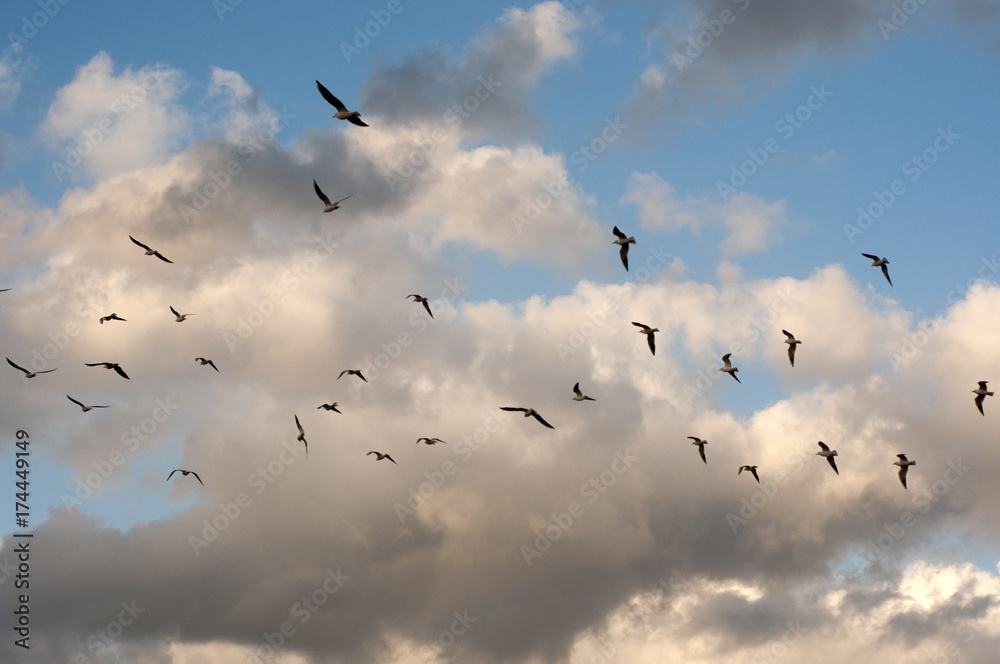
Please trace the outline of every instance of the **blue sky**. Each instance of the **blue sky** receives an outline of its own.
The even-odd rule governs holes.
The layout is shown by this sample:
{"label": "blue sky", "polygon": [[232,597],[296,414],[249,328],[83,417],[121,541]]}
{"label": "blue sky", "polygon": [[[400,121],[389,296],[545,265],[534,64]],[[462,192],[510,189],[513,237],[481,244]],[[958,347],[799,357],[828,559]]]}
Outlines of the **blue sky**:
{"label": "blue sky", "polygon": [[[285,620],[297,627],[274,661],[585,662],[597,643],[613,643],[622,661],[751,662],[785,649],[824,664],[852,654],[896,663],[945,651],[959,633],[964,661],[985,661],[1000,643],[996,463],[991,398],[980,416],[969,392],[1000,366],[1000,347],[988,332],[1000,324],[1000,262],[995,228],[1000,6],[993,0],[919,3],[763,0],[623,3],[303,2],[292,7],[208,0],[153,5],[64,3],[12,2],[0,12],[0,278],[4,355],[22,366],[59,369],[27,380],[9,366],[0,382],[1,473],[13,491],[14,431],[32,433],[31,507],[40,567],[31,653],[4,641],[4,661],[66,661],[83,652],[95,662],[245,662]],[[292,603],[340,567],[352,578],[308,622],[296,623]],[[85,645],[133,595],[149,611],[106,650]],[[203,551],[191,541],[243,493],[248,504]],[[909,511],[918,515],[876,563],[856,558]],[[315,79],[363,116],[367,129],[333,119]],[[63,499],[112,456],[121,462],[72,508]],[[501,413],[500,405],[536,407],[556,428]],[[624,270],[610,231],[615,225],[636,238]],[[814,455],[818,439],[839,450],[839,476]],[[904,491],[892,463],[900,451],[917,460]],[[324,215],[310,179],[335,200],[351,194],[338,211]],[[659,327],[655,357],[631,321]],[[862,252],[890,258],[891,287]],[[300,456],[293,415],[306,427],[311,457]],[[83,363],[120,361],[131,381]],[[709,439],[707,465],[689,445],[689,434]],[[253,479],[270,465],[281,471],[259,494]],[[716,370],[731,351],[742,385]],[[760,464],[762,485],[734,471],[745,462]],[[161,251],[173,265],[143,255],[129,235]],[[789,366],[782,328],[803,341]],[[197,469],[206,486],[188,477],[162,478],[175,467]],[[442,640],[463,610],[478,620]],[[580,486],[607,477],[592,504]],[[434,320],[405,295],[428,295]],[[0,606],[13,603],[10,578],[2,577]],[[798,620],[807,630],[789,642],[783,626]],[[81,413],[65,396],[109,408]],[[9,525],[0,544],[0,561],[15,545]],[[597,402],[570,401],[574,381]],[[417,508],[406,501],[422,485],[431,493]],[[567,527],[559,518],[575,501],[582,510]],[[735,525],[745,501],[755,501],[756,514]],[[66,170],[67,155],[83,145],[89,153]],[[471,101],[476,106],[458,121],[448,110]],[[336,375],[365,366],[369,382]],[[446,445],[413,445],[421,436],[441,436]],[[219,372],[194,364],[198,355],[215,359]],[[114,310],[128,322],[96,323]],[[174,323],[169,307],[196,315]],[[343,415],[317,409],[338,399]],[[396,467],[366,453],[391,452]]]}

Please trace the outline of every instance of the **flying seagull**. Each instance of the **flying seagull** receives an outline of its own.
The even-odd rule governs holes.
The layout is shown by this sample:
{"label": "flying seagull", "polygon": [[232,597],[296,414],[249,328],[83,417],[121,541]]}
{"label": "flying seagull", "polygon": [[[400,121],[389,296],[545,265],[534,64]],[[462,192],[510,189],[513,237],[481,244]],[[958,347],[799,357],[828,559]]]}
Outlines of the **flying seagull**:
{"label": "flying seagull", "polygon": [[409,298],[412,297],[415,303],[422,303],[427,312],[433,320],[434,317],[429,305],[428,298],[422,296],[417,294],[411,294],[405,297]]}
{"label": "flying seagull", "polygon": [[447,444],[447,442],[435,437],[433,438],[422,437],[417,439],[416,444],[423,442],[427,445],[433,445],[439,443]]}
{"label": "flying seagull", "polygon": [[898,476],[905,490],[907,488],[906,483],[906,479],[908,468],[909,466],[916,465],[916,461],[912,461],[908,460],[905,454],[897,454],[895,455],[900,459],[892,464],[900,467],[898,472]]}
{"label": "flying seagull", "polygon": [[336,108],[338,112],[332,117],[337,119],[346,120],[358,126],[365,127],[369,126],[360,119],[360,113],[356,111],[349,111],[343,103],[328,90],[317,80],[316,83],[318,90],[325,100]]}
{"label": "flying seagull", "polygon": [[80,406],[83,412],[85,413],[95,408],[107,408],[110,406],[103,405],[87,406],[73,398],[68,395],[67,394],[67,398],[72,402]]}
{"label": "flying seagull", "polygon": [[165,262],[170,263],[174,263],[171,261],[165,257],[157,251],[152,249],[148,246],[140,242],[134,238],[129,234],[131,241],[145,250],[145,255],[150,256],[155,256]]}
{"label": "flying seagull", "polygon": [[827,445],[820,441],[818,444],[822,450],[815,454],[826,457],[827,460],[835,472],[839,475],[839,471],[833,457],[837,456],[838,454],[836,450],[831,450]]}
{"label": "flying seagull", "polygon": [[758,465],[744,465],[739,468],[738,475],[742,473],[743,469],[749,471],[754,477],[759,484],[760,482],[757,472]]}
{"label": "flying seagull", "polygon": [[126,379],[130,379],[129,377],[120,366],[118,363],[104,362],[99,362],[97,363],[84,363],[88,366],[102,366],[107,369],[112,369],[121,376]]}
{"label": "flying seagull", "polygon": [[194,360],[198,362],[201,366],[208,365],[210,366],[218,372],[219,370],[211,359],[201,358],[203,357],[198,357]]}
{"label": "flying seagull", "polygon": [[588,396],[583,395],[579,387],[579,381],[573,386],[573,391],[576,395],[571,399],[575,401],[596,400]]}
{"label": "flying seagull", "polygon": [[298,432],[297,440],[303,442],[305,449],[306,455],[308,458],[308,444],[306,439],[304,430],[299,421],[297,415],[295,415],[295,421],[299,434]]}
{"label": "flying seagull", "polygon": [[620,245],[620,258],[627,272],[628,270],[628,256],[629,244],[635,244],[636,242],[635,237],[628,237],[615,226],[612,232],[618,239],[612,242],[615,244]]}
{"label": "flying seagull", "polygon": [[787,338],[785,342],[788,346],[788,356],[792,367],[794,367],[794,359],[796,346],[802,342],[796,339],[793,334],[785,330],[781,330]]}
{"label": "flying seagull", "polygon": [[688,436],[688,438],[692,440],[692,445],[698,445],[699,453],[704,463],[707,465],[707,461],[704,446],[709,442],[693,436]]}
{"label": "flying seagull", "polygon": [[971,391],[978,396],[975,399],[975,403],[980,413],[984,415],[983,407],[983,403],[986,396],[993,396],[994,392],[986,390],[988,381],[978,381],[979,389]]}
{"label": "flying seagull", "polygon": [[328,411],[332,411],[343,414],[338,408],[338,402],[334,402],[331,404],[322,404],[316,409],[323,409]]}
{"label": "flying seagull", "polygon": [[730,360],[731,353],[726,353],[722,358],[725,366],[718,370],[730,374],[738,383],[742,383],[736,375],[738,368],[732,367]]}
{"label": "flying seagull", "polygon": [[8,363],[13,367],[25,373],[25,378],[32,378],[40,374],[44,373],[48,373],[57,370],[55,369],[33,372],[26,369],[16,364],[8,358],[6,358]]}
{"label": "flying seagull", "polygon": [[378,461],[385,459],[391,460],[395,465],[396,463],[389,454],[385,454],[375,451],[371,451],[366,454],[367,455],[375,454],[377,458],[375,459]]}
{"label": "flying seagull", "polygon": [[177,472],[181,472],[182,476],[186,476],[190,474],[195,476],[195,477],[203,487],[204,485],[200,477],[196,472],[183,469],[175,469],[167,476],[167,482],[171,478],[173,474]]}
{"label": "flying seagull", "polygon": [[867,254],[862,253],[862,255],[873,260],[872,266],[881,267],[882,273],[892,287],[892,283],[889,275],[887,266],[890,262],[885,258],[881,258],[875,255]]}
{"label": "flying seagull", "polygon": [[355,375],[361,379],[365,382],[369,382],[364,377],[361,372],[361,370],[348,369],[342,371],[338,376],[337,381],[346,374],[351,375]]}
{"label": "flying seagull", "polygon": [[186,314],[180,314],[170,305],[170,310],[175,316],[175,322],[183,322],[188,316],[193,315],[197,315],[192,313]]}
{"label": "flying seagull", "polygon": [[99,323],[102,324],[106,321],[116,320],[125,322],[127,320],[120,317],[115,313],[111,313],[110,315],[104,316],[99,319]]}
{"label": "flying seagull", "polygon": [[647,335],[647,342],[652,354],[655,356],[655,332],[659,332],[658,328],[652,328],[644,324],[636,322],[632,322],[633,325],[641,328],[640,333],[643,333]]}
{"label": "flying seagull", "polygon": [[330,200],[319,187],[315,179],[314,180],[314,188],[317,195],[325,205],[324,214],[339,209],[339,204],[353,195],[353,193],[335,202],[331,202]]}
{"label": "flying seagull", "polygon": [[534,417],[539,422],[547,428],[554,429],[554,427],[547,422],[532,408],[512,407],[500,407],[500,409],[505,411],[524,412],[524,417]]}

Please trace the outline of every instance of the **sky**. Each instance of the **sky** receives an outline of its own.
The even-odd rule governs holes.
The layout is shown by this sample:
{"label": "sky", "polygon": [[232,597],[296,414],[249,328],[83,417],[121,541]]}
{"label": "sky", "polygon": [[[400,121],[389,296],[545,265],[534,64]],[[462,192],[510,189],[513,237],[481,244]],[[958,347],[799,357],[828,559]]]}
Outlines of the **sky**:
{"label": "sky", "polygon": [[[996,443],[1000,402],[973,403],[978,381],[1000,381],[1000,274],[996,156],[1000,151],[1000,4],[994,0],[781,0],[458,2],[411,0],[281,5],[235,0],[147,3],[14,0],[0,8],[0,285],[2,354],[34,378],[5,363],[0,376],[0,601],[3,662],[142,664],[496,663],[501,664],[864,662],[993,662],[1000,645],[1000,450]],[[362,117],[368,128],[333,118],[316,80]],[[636,239],[623,266],[612,228]],[[901,453],[913,462],[904,488],[893,464]],[[333,200],[341,207],[325,214],[312,180]],[[654,355],[635,321],[657,328]],[[820,440],[836,451],[837,473],[818,452]],[[552,427],[501,407],[534,408]],[[887,258],[891,284],[863,253]],[[728,352],[740,383],[719,371]],[[784,329],[801,341],[790,363]],[[706,440],[704,464],[689,436]],[[129,379],[98,365],[118,362]],[[573,401],[573,384],[594,400]],[[172,262],[147,255],[129,236]]]}

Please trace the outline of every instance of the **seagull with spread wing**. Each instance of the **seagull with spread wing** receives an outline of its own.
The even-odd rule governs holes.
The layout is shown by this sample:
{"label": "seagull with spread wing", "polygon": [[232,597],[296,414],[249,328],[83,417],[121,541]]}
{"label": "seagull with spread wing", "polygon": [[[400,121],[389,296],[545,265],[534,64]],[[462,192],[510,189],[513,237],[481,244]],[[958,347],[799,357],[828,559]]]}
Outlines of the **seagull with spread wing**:
{"label": "seagull with spread wing", "polygon": [[896,454],[899,460],[891,465],[899,466],[898,476],[905,490],[907,488],[906,481],[907,472],[909,466],[916,465],[916,461],[908,460],[906,454]]}
{"label": "seagull with spread wing", "polygon": [[204,485],[200,477],[196,472],[188,470],[182,469],[175,469],[167,476],[167,482],[171,478],[173,474],[178,472],[182,473],[182,476],[186,476],[190,474],[195,476],[194,477],[198,480],[200,484]]}
{"label": "seagull with spread wing", "polygon": [[8,358],[6,358],[8,363],[11,366],[23,372],[25,375],[24,377],[29,379],[35,377],[40,374],[47,373],[57,370],[55,369],[40,371],[32,372],[16,364]]}
{"label": "seagull with spread wing", "polygon": [[757,472],[758,465],[744,465],[739,468],[738,475],[742,473],[744,469],[745,470],[749,471],[754,477],[759,484],[760,482]]}
{"label": "seagull with spread wing", "polygon": [[573,391],[576,395],[571,399],[575,401],[596,400],[588,396],[585,396],[580,389],[578,381],[573,387]]}
{"label": "seagull with spread wing", "polygon": [[873,260],[872,267],[880,267],[883,274],[887,280],[890,286],[893,286],[889,275],[887,266],[889,262],[887,258],[881,258],[875,255],[867,254],[862,253],[862,255]]}
{"label": "seagull with spread wing", "polygon": [[339,209],[339,204],[351,197],[353,193],[335,202],[331,202],[330,200],[319,187],[315,179],[314,180],[314,189],[317,195],[325,205],[324,214]]}
{"label": "seagull with spread wing", "polygon": [[322,404],[316,409],[323,409],[329,411],[333,411],[342,414],[342,413],[338,408],[338,402],[334,402],[329,404]]}
{"label": "seagull with spread wing", "polygon": [[361,370],[348,369],[342,371],[338,376],[337,380],[338,380],[345,375],[355,375],[365,382],[368,382],[366,378],[362,374]]}
{"label": "seagull with spread wing", "polygon": [[218,368],[211,359],[201,358],[203,357],[198,357],[194,359],[202,366],[206,365],[210,366],[218,372],[219,372]]}
{"label": "seagull with spread wing", "polygon": [[785,330],[782,330],[783,334],[788,338],[784,341],[788,346],[788,356],[792,367],[794,367],[794,359],[796,347],[797,345],[802,343],[801,341],[796,339],[793,334]]}
{"label": "seagull with spread wing", "polygon": [[976,390],[971,391],[977,395],[975,399],[975,403],[979,411],[983,415],[985,415],[983,408],[983,403],[986,396],[993,396],[994,392],[987,390],[988,381],[978,381],[979,388]]}
{"label": "seagull with spread wing", "polygon": [[397,463],[389,454],[385,454],[375,451],[370,451],[365,455],[369,455],[376,454],[376,460],[379,461],[385,459],[389,460],[395,464]]}
{"label": "seagull with spread wing", "polygon": [[171,261],[165,257],[157,251],[152,249],[147,245],[140,242],[130,235],[129,236],[131,241],[145,250],[145,255],[150,256],[155,256],[165,262],[170,263],[174,263]]}
{"label": "seagull with spread wing", "polygon": [[115,320],[120,321],[126,322],[126,319],[120,317],[115,313],[111,313],[110,315],[104,316],[99,319],[99,323],[102,324],[107,321]]}
{"label": "seagull with spread wing", "polygon": [[101,366],[109,370],[113,370],[121,376],[126,379],[130,379],[129,377],[120,366],[118,363],[104,362],[99,362],[97,363],[84,363],[88,366]]}
{"label": "seagull with spread wing", "polygon": [[655,357],[655,332],[659,332],[659,328],[653,328],[644,324],[636,322],[632,322],[633,325],[641,328],[639,332],[647,335],[647,340],[650,351]]}
{"label": "seagull with spread wing", "polygon": [[733,377],[738,383],[742,383],[736,375],[736,372],[738,372],[738,368],[732,366],[730,359],[732,353],[726,353],[722,358],[724,363],[724,367],[718,369],[721,371],[727,373]]}
{"label": "seagull with spread wing", "polygon": [[317,80],[316,83],[318,90],[325,100],[337,109],[337,113],[332,117],[337,119],[346,120],[358,126],[365,127],[369,126],[360,119],[360,113],[357,111],[349,111],[343,103],[328,90]]}
{"label": "seagull with spread wing", "polygon": [[615,226],[613,229],[613,233],[618,239],[612,242],[615,244],[620,245],[620,258],[627,272],[628,270],[628,256],[629,244],[635,244],[636,240],[633,236],[628,237]]}
{"label": "seagull with spread wing", "polygon": [[707,461],[704,446],[709,442],[693,436],[688,436],[688,438],[692,440],[692,445],[697,445],[699,453],[704,463],[707,465]]}
{"label": "seagull with spread wing", "polygon": [[836,464],[834,457],[838,455],[837,450],[832,450],[824,443],[821,440],[818,444],[822,450],[815,454],[825,457],[835,472],[839,475],[839,471]]}
{"label": "seagull with spread wing", "polygon": [[516,412],[523,412],[525,417],[534,417],[539,422],[547,428],[554,429],[554,427],[544,420],[537,411],[531,408],[513,407],[500,407],[500,410]]}
{"label": "seagull with spread wing", "polygon": [[295,417],[295,421],[298,431],[297,440],[303,442],[305,448],[305,452],[308,459],[308,444],[306,439],[304,430],[296,413]]}
{"label": "seagull with spread wing", "polygon": [[87,406],[75,399],[67,395],[67,398],[72,402],[76,404],[82,408],[82,412],[86,413],[93,409],[98,408],[107,408],[110,406],[104,405]]}
{"label": "seagull with spread wing", "polygon": [[183,322],[188,316],[193,315],[197,315],[192,313],[186,314],[181,314],[176,311],[171,305],[170,310],[175,316],[175,322]]}
{"label": "seagull with spread wing", "polygon": [[414,303],[422,303],[427,312],[433,320],[434,317],[429,305],[428,298],[417,294],[411,294],[405,297],[408,298],[414,298]]}

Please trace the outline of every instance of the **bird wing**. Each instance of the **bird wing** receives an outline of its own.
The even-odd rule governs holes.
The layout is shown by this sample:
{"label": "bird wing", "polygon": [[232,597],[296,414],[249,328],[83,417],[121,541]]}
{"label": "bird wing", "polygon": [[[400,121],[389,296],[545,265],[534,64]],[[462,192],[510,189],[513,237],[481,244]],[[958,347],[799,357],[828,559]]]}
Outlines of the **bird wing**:
{"label": "bird wing", "polygon": [[741,384],[741,383],[740,379],[736,376],[735,372],[729,374],[737,381],[737,382]]}
{"label": "bird wing", "polygon": [[353,193],[333,203],[333,205],[338,205],[349,198],[353,195]]}
{"label": "bird wing", "polygon": [[352,116],[347,120],[353,124],[363,127],[368,127],[369,125],[364,122],[357,116]]}
{"label": "bird wing", "polygon": [[103,366],[107,368],[108,363],[103,362],[99,362],[97,363],[85,363],[86,366]]}
{"label": "bird wing", "polygon": [[628,272],[628,252],[629,244],[622,244],[620,251],[620,255],[623,265]]}
{"label": "bird wing", "polygon": [[339,112],[347,111],[346,106],[317,80],[316,83],[318,90],[325,100],[336,108]]}
{"label": "bird wing", "polygon": [[862,253],[862,256],[869,258],[875,261],[879,260],[879,257],[875,255],[868,254]]}
{"label": "bird wing", "polygon": [[794,335],[789,332],[786,330],[782,330],[783,334],[790,340],[794,341],[795,339]]}
{"label": "bird wing", "polygon": [[427,299],[425,298],[422,303],[427,312],[433,320],[433,314],[430,307]]}
{"label": "bird wing", "polygon": [[730,368],[731,366],[730,359],[731,353],[728,353],[723,356],[722,355],[722,360],[724,363],[725,367]]}
{"label": "bird wing", "polygon": [[760,482],[759,477],[757,473],[756,468],[750,468],[749,470],[758,482],[759,483]]}
{"label": "bird wing", "polygon": [[169,263],[173,263],[174,262],[168,259],[159,252],[158,251],[154,251],[154,256],[155,256],[165,262]]}
{"label": "bird wing", "polygon": [[385,454],[384,457],[389,460],[396,464],[395,460],[388,454]]}
{"label": "bird wing", "polygon": [[547,422],[536,412],[532,412],[531,415],[538,421],[547,428],[554,429],[554,427]]}
{"label": "bird wing", "polygon": [[975,398],[975,402],[978,409],[980,413],[984,415],[983,407],[983,403],[986,395],[984,394],[980,394]]}
{"label": "bird wing", "polygon": [[794,367],[794,359],[796,344],[788,344],[788,356],[792,367]]}
{"label": "bird wing", "polygon": [[655,357],[655,333],[650,332],[647,336],[648,345],[651,351],[651,352]]}
{"label": "bird wing", "polygon": [[818,442],[818,444],[824,452],[829,452],[829,448],[826,444],[822,442]]}
{"label": "bird wing", "polygon": [[300,434],[304,435],[304,431],[300,423],[299,419],[296,414],[295,417],[295,422],[298,430]]}
{"label": "bird wing", "polygon": [[195,472],[194,471],[190,471],[189,470],[190,474],[194,475],[199,482],[203,487],[204,485],[199,475]]}
{"label": "bird wing", "polygon": [[208,360],[207,363],[209,365],[218,372],[220,371],[218,369],[212,360]]}
{"label": "bird wing", "polygon": [[11,361],[9,358],[6,358],[8,363],[9,364],[13,367],[25,373],[26,374],[30,373],[29,371]]}
{"label": "bird wing", "polygon": [[314,189],[316,193],[321,200],[326,205],[331,205],[330,199],[324,194],[318,185],[314,178]]}
{"label": "bird wing", "polygon": [[168,476],[165,481],[169,481],[173,474],[179,471],[181,469],[174,469]]}
{"label": "bird wing", "polygon": [[889,276],[888,269],[886,264],[883,264],[881,267],[882,272],[891,286],[893,285]]}
{"label": "bird wing", "polygon": [[349,370],[343,370],[339,375],[337,379],[338,380],[344,375],[349,372],[347,371]]}
{"label": "bird wing", "polygon": [[700,444],[698,445],[699,453],[704,463],[707,465],[707,461],[704,446],[704,444]]}
{"label": "bird wing", "polygon": [[979,389],[986,390],[988,381],[978,381]]}
{"label": "bird wing", "polygon": [[500,409],[505,411],[520,412],[526,412],[527,410],[526,408],[518,407],[500,407]]}
{"label": "bird wing", "polygon": [[169,308],[172,313],[176,316],[179,317],[180,315],[171,305]]}
{"label": "bird wing", "polygon": [[354,372],[354,373],[365,382],[368,382],[366,378],[365,378],[362,373],[360,369]]}
{"label": "bird wing", "polygon": [[126,379],[129,379],[129,377],[119,365],[115,364],[114,366],[113,364],[113,369],[121,376]]}
{"label": "bird wing", "polygon": [[839,476],[839,471],[836,465],[835,460],[833,456],[828,456],[827,459],[829,463],[834,470]]}
{"label": "bird wing", "polygon": [[626,235],[622,232],[615,226],[612,231],[614,235],[618,238],[622,240],[626,240]]}
{"label": "bird wing", "polygon": [[581,391],[579,388],[579,382],[578,382],[573,386],[573,391],[577,396],[581,397],[583,396]]}
{"label": "bird wing", "polygon": [[643,332],[644,332],[648,333],[651,329],[650,327],[644,324],[636,322],[632,322],[633,325],[642,328]]}
{"label": "bird wing", "polygon": [[68,395],[67,394],[67,398],[72,402],[78,405],[82,408],[84,407],[84,404],[74,399]]}
{"label": "bird wing", "polygon": [[142,248],[147,251],[150,251],[150,247],[140,242],[130,235],[129,236],[131,241]]}

